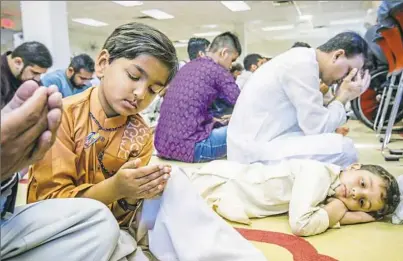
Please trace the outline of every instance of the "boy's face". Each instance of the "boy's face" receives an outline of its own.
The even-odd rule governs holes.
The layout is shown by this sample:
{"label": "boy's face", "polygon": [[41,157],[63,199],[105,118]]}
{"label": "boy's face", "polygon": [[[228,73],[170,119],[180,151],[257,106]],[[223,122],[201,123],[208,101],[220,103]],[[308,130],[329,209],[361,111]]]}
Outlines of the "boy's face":
{"label": "boy's face", "polygon": [[101,86],[102,91],[107,104],[104,109],[109,118],[118,115],[128,116],[137,114],[147,107],[160,92],[165,88],[169,75],[167,67],[156,58],[149,55],[141,55],[132,60],[121,58],[116,59],[109,65],[109,53],[104,49],[99,55],[96,66],[97,75],[102,77]]}
{"label": "boy's face", "polygon": [[359,169],[360,167],[357,163],[345,171],[340,174],[341,185],[335,189],[336,192],[335,197],[342,201],[350,211],[376,212],[384,208],[384,202],[383,198],[386,193],[385,183],[381,178],[368,171]]}

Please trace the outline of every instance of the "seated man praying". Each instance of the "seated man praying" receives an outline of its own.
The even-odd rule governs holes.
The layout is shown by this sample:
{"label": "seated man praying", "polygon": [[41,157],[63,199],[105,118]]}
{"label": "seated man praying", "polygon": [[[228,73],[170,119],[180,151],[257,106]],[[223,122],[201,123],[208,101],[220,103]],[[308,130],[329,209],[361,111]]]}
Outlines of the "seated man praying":
{"label": "seated man praying", "polygon": [[[362,70],[367,56],[368,46],[364,39],[358,34],[353,32],[344,32],[335,36],[316,49],[312,48],[292,48],[262,66],[251,76],[241,93],[233,112],[228,128],[228,159],[244,163],[261,162],[265,164],[273,164],[285,159],[297,158],[302,159],[314,159],[346,167],[357,161],[357,154],[352,140],[334,132],[346,122],[346,113],[345,106],[347,102],[358,97],[369,86],[370,78],[368,71],[363,74]],[[320,81],[328,86],[339,84],[338,92],[335,98],[325,107],[320,89]]]}
{"label": "seated man praying", "polygon": [[228,31],[217,36],[210,45],[205,57],[200,57],[191,61],[182,67],[171,83],[160,109],[160,116],[155,135],[155,146],[160,157],[187,162],[203,162],[225,157],[227,153],[226,138],[228,120],[217,121],[209,110],[213,102],[218,98],[223,99],[231,105],[235,104],[240,92],[229,70],[232,64],[241,53],[241,46],[237,36]]}

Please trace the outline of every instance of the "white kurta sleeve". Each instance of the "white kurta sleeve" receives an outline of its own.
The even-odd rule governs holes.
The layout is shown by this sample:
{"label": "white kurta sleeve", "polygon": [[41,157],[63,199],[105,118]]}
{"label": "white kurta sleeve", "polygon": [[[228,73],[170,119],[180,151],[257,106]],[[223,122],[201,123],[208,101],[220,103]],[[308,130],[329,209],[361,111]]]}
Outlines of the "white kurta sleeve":
{"label": "white kurta sleeve", "polygon": [[326,133],[331,133],[346,122],[346,113],[343,104],[337,101],[331,103],[327,108],[323,106],[323,96],[319,89],[318,70],[318,65],[315,66],[315,61],[302,57],[306,62],[300,61],[284,66],[285,71],[280,77],[284,91],[297,111],[297,118],[299,126],[306,135],[312,135]]}
{"label": "white kurta sleeve", "polygon": [[289,221],[293,234],[300,236],[308,236],[318,234],[324,232],[329,226],[329,218],[327,212],[321,207],[318,206],[325,200],[332,181],[329,171],[324,164],[314,161],[298,161],[298,165],[293,166],[292,171],[295,177],[289,208]]}

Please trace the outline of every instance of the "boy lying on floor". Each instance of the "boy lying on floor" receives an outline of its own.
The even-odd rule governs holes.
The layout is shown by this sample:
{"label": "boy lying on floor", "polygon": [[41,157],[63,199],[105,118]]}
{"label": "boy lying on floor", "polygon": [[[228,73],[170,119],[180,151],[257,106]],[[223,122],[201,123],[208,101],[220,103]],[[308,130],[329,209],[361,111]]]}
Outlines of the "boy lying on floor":
{"label": "boy lying on floor", "polygon": [[259,163],[246,165],[228,161],[213,161],[191,175],[192,182],[198,189],[201,195],[218,214],[231,221],[250,224],[249,218],[257,218],[289,212],[289,221],[293,234],[300,236],[306,236],[315,235],[344,224],[354,224],[374,221],[393,213],[399,203],[400,197],[399,187],[395,178],[380,166],[355,164],[343,171],[337,166],[309,160],[289,160],[276,165],[266,166]]}

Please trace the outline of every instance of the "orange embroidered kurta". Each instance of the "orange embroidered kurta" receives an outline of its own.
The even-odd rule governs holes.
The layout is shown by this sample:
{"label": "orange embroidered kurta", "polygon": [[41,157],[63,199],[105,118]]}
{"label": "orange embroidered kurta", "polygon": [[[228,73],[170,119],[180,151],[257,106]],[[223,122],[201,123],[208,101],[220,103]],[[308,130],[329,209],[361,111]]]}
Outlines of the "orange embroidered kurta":
{"label": "orange embroidered kurta", "polygon": [[[41,161],[37,163],[30,169],[27,202],[31,203],[41,200],[55,198],[73,198],[80,192],[110,177],[109,173],[116,173],[123,164],[130,160],[140,158],[143,165],[147,165],[151,157],[153,149],[153,141],[151,131],[139,115],[135,115],[130,117],[118,116],[111,118],[107,118],[98,99],[98,88],[90,88],[84,92],[67,98],[63,100],[63,115],[61,125],[57,133],[56,142]],[[84,148],[85,139],[90,132],[98,132],[103,138],[99,139],[96,143],[88,148]],[[115,212],[119,206],[115,201],[110,207],[120,224],[126,224],[132,215],[128,212],[121,216],[116,216]],[[98,125],[89,117],[90,111],[104,129],[118,128],[112,131],[99,130]],[[97,159],[103,154],[102,160]],[[104,172],[100,162],[104,165]]]}

